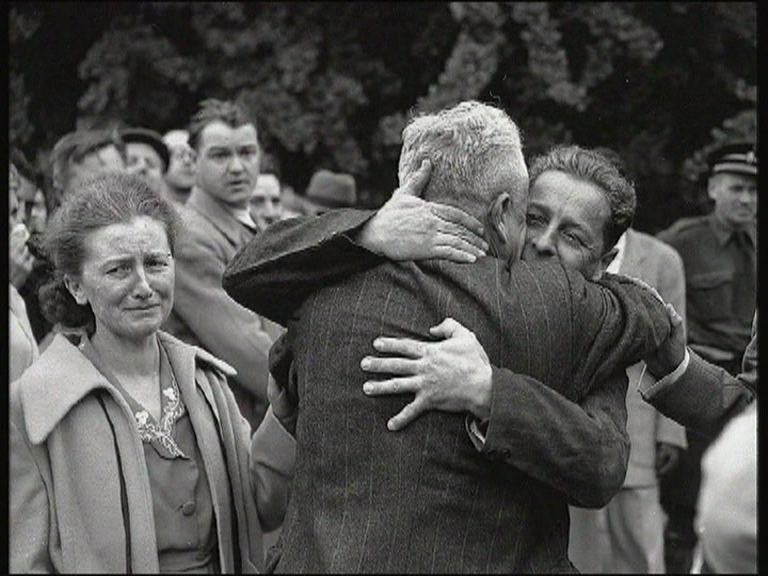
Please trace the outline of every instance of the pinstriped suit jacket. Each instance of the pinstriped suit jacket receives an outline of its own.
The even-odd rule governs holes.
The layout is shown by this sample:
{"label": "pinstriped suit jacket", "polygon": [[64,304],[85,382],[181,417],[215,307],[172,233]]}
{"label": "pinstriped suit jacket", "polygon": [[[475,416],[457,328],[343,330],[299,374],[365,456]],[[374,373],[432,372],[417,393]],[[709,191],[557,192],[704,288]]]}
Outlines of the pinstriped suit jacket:
{"label": "pinstriped suit jacket", "polygon": [[440,262],[384,264],[342,279],[329,271],[314,279],[316,291],[307,290],[295,265],[299,253],[333,237],[335,232],[289,221],[258,237],[236,256],[224,276],[224,288],[242,304],[274,320],[288,322],[287,344],[271,360],[275,366],[290,366],[288,384],[298,398],[297,461],[283,537],[283,550],[278,572],[573,572],[567,557],[567,496],[507,464],[490,461],[475,450],[464,430],[464,415],[431,412],[395,435],[386,429],[386,421],[409,401],[407,397],[367,398],[361,390],[365,375],[359,368],[360,358],[374,351],[370,343],[379,335],[428,338],[428,329],[449,315],[473,329],[494,365],[529,374],[573,400],[592,382],[609,374],[621,363],[631,364],[666,337],[668,326],[663,308],[648,294],[632,285],[610,289],[594,285],[557,263],[517,264],[511,268],[491,257],[468,266]]}

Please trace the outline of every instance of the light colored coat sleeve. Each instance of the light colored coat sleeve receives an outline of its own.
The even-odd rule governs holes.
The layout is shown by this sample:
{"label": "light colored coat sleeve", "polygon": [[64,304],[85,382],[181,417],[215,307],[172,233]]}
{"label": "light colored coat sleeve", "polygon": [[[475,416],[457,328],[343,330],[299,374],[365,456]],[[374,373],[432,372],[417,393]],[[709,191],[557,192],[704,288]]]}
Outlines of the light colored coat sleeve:
{"label": "light colored coat sleeve", "polygon": [[251,443],[250,472],[252,487],[255,493],[259,517],[264,531],[270,531],[280,526],[284,519],[290,492],[290,485],[293,474],[296,452],[296,443],[294,438],[281,424],[274,414],[270,405],[261,424],[252,437]]}
{"label": "light colored coat sleeve", "polygon": [[[672,305],[682,318],[685,326],[686,316],[686,299],[684,267],[682,259],[676,251],[665,251],[658,269],[658,284],[657,289],[664,301]],[[656,428],[656,442],[662,442],[683,448],[687,447],[686,435],[684,427],[657,411]]]}
{"label": "light colored coat sleeve", "polygon": [[10,423],[9,435],[10,457],[10,525],[10,566],[10,573],[53,573],[54,569],[49,550],[49,537],[50,525],[48,495],[43,477],[33,454],[33,450],[41,450],[32,446],[20,422],[12,417]]}
{"label": "light colored coat sleeve", "polygon": [[237,372],[236,381],[259,399],[260,403],[266,407],[267,399],[268,353],[272,340],[263,327],[259,316],[237,303],[224,292],[221,282],[226,265],[226,257],[221,246],[217,246],[215,238],[204,231],[193,230],[178,244],[175,256],[176,262],[176,280],[174,310],[184,321],[200,341],[202,347],[231,365]]}
{"label": "light colored coat sleeve", "polygon": [[248,473],[250,489],[255,501],[260,526],[264,533],[273,530],[281,525],[285,517],[296,455],[296,443],[294,438],[281,424],[269,406],[262,421],[252,436],[249,422],[240,412],[233,394],[226,380],[222,380],[221,390],[227,404],[233,431],[248,449]]}

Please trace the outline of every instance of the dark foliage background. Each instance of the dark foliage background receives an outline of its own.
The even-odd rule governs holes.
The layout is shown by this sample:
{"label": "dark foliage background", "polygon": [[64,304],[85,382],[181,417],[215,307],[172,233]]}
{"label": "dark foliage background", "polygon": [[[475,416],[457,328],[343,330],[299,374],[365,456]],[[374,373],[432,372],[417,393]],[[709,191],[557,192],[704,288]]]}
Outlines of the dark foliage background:
{"label": "dark foliage background", "polygon": [[257,114],[262,144],[284,179],[301,193],[314,169],[325,167],[354,174],[365,206],[380,206],[395,187],[401,129],[412,112],[439,108],[470,98],[500,103],[524,130],[527,157],[543,151],[553,143],[572,142],[587,146],[610,146],[621,154],[639,189],[636,228],[654,233],[680,216],[700,213],[708,207],[699,180],[705,153],[717,142],[737,136],[756,137],[757,79],[757,10],[755,2],[638,2],[326,3],[63,2],[59,3],[11,3],[9,12],[10,142],[44,165],[51,146],[62,134],[78,126],[127,124],[152,127],[160,131],[184,126],[202,97],[237,98]]}

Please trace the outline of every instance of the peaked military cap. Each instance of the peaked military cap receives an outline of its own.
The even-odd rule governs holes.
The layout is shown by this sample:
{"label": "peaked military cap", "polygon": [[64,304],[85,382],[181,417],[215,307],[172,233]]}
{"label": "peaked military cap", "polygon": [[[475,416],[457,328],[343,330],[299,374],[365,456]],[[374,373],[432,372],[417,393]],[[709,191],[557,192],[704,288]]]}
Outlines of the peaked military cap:
{"label": "peaked military cap", "polygon": [[755,143],[753,142],[742,141],[729,143],[719,147],[710,153],[707,158],[710,169],[710,175],[721,173],[731,173],[757,176],[757,153]]}

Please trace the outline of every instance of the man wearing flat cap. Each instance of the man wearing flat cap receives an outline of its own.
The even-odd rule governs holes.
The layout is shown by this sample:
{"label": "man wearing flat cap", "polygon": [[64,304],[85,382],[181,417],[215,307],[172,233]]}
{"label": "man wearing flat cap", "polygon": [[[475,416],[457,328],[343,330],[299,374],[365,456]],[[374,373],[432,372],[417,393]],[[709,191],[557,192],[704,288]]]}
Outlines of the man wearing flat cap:
{"label": "man wearing flat cap", "polygon": [[[707,215],[681,219],[659,234],[659,238],[674,247],[683,258],[686,280],[687,337],[689,347],[704,359],[734,375],[739,373],[743,356],[751,337],[751,331],[756,305],[756,260],[757,158],[755,144],[751,142],[732,142],[718,147],[708,156],[707,193],[714,202],[714,210]],[[701,476],[701,456],[708,444],[706,438],[688,430],[688,448],[678,466],[663,478],[661,486],[662,502],[669,516],[665,541],[668,572],[686,572],[690,569],[693,551],[696,541],[693,524]]]}
{"label": "man wearing flat cap", "polygon": [[314,173],[309,182],[303,201],[306,212],[310,214],[319,214],[336,208],[355,207],[357,197],[355,178],[351,174],[333,172],[325,169],[321,169]]}
{"label": "man wearing flat cap", "polygon": [[165,195],[164,175],[167,170],[170,160],[170,153],[160,134],[152,130],[144,128],[129,128],[121,131],[120,135],[126,147],[126,167],[129,172],[137,174],[146,179],[155,190]]}

